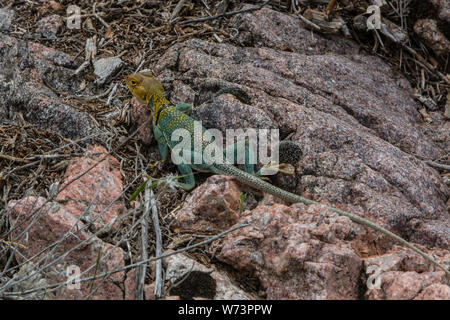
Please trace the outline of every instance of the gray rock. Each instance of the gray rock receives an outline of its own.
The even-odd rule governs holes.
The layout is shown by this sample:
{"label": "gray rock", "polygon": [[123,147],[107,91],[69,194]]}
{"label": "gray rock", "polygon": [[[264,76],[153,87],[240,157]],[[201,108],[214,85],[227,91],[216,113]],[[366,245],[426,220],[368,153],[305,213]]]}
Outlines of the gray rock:
{"label": "gray rock", "polygon": [[94,73],[97,77],[96,84],[102,85],[110,81],[111,77],[115,75],[115,73],[123,66],[123,62],[120,58],[116,57],[110,57],[104,58],[95,61],[94,66]]}
{"label": "gray rock", "polygon": [[1,9],[0,7],[0,31],[8,31],[15,16],[15,11],[6,9]]}
{"label": "gray rock", "polygon": [[40,44],[21,40],[0,33],[0,124],[3,120],[13,118],[16,112],[22,112],[26,121],[37,125],[42,129],[48,129],[53,130],[70,139],[76,139],[90,135],[95,132],[99,134],[99,128],[87,113],[78,111],[62,102],[52,90],[62,91],[79,89],[79,80],[71,76],[75,65],[72,58],[64,53],[44,46]]}

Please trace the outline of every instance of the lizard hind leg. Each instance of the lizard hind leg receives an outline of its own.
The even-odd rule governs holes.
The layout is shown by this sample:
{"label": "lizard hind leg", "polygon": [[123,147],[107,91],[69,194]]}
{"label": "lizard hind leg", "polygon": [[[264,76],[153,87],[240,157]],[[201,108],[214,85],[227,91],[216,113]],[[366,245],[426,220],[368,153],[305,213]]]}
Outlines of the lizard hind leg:
{"label": "lizard hind leg", "polygon": [[185,182],[177,182],[177,185],[188,191],[193,189],[195,186],[195,180],[192,169],[188,164],[178,164],[178,170],[182,176]]}
{"label": "lizard hind leg", "polygon": [[201,172],[213,172],[210,164],[204,163],[203,159],[201,155],[195,152],[188,150],[183,150],[184,159],[180,158],[177,159],[182,161],[178,164],[177,163],[178,170],[183,178],[184,182],[176,182],[179,186],[188,191],[195,187],[195,180],[192,168]]}

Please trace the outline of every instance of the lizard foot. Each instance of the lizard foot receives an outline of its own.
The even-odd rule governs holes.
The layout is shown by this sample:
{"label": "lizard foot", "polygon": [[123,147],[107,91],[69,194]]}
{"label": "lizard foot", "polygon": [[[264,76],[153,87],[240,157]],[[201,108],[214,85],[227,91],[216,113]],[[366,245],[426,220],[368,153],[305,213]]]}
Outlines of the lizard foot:
{"label": "lizard foot", "polygon": [[296,173],[292,172],[292,166],[288,163],[275,163],[272,161],[261,168],[258,173],[261,175],[274,175],[278,173],[279,172],[281,172],[285,174],[293,175]]}

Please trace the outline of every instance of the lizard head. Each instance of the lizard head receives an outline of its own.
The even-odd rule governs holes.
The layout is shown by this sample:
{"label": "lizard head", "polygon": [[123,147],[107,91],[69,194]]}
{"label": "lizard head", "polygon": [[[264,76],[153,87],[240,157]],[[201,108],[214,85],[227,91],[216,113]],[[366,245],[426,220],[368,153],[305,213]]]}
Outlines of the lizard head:
{"label": "lizard head", "polygon": [[139,72],[141,73],[131,74],[125,77],[125,81],[127,85],[132,93],[137,99],[141,104],[147,105],[151,99],[159,96],[164,94],[164,89],[161,83],[157,80],[148,72]]}

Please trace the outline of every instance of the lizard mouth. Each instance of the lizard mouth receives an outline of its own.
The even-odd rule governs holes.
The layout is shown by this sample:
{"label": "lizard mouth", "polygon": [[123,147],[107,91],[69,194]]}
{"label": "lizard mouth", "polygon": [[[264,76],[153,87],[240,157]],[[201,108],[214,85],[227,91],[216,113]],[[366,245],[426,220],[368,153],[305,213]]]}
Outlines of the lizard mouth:
{"label": "lizard mouth", "polygon": [[129,77],[131,76],[128,75],[124,77],[124,80],[127,86],[130,87],[130,78]]}
{"label": "lizard mouth", "polygon": [[133,76],[135,75],[131,74],[124,77],[125,82],[127,85],[127,86],[131,88],[137,85],[137,83],[133,78]]}

